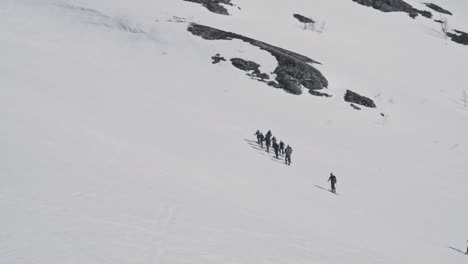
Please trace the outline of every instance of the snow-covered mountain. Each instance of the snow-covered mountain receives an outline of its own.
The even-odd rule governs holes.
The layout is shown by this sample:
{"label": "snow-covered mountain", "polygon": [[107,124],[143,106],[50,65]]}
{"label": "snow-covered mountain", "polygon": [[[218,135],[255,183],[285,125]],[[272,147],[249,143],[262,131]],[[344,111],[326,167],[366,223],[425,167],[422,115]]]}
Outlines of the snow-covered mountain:
{"label": "snow-covered mountain", "polygon": [[[101,263],[204,263],[386,263],[466,263],[468,231],[468,74],[468,46],[462,43],[468,28],[468,1],[459,0],[405,1],[319,0],[310,1],[232,0],[205,1],[199,0],[0,0],[0,103],[2,107],[0,133],[0,264]],[[291,167],[256,145],[254,134],[256,130],[268,131],[293,148]],[[337,195],[330,193],[327,178],[332,171],[338,177]]]}

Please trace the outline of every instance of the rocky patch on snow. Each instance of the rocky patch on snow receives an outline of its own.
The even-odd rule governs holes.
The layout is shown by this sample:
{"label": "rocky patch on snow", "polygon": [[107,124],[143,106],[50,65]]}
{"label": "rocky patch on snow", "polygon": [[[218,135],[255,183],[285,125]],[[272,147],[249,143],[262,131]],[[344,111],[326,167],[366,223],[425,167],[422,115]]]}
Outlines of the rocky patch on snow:
{"label": "rocky patch on snow", "polygon": [[293,17],[297,19],[299,22],[304,23],[311,23],[311,24],[315,23],[315,21],[309,18],[299,14],[293,14]]}
{"label": "rocky patch on snow", "polygon": [[451,33],[449,32],[448,31],[447,36],[451,38],[451,40],[457,43],[465,45],[468,45],[468,33],[458,30],[454,30],[455,33]]}
{"label": "rocky patch on snow", "polygon": [[219,54],[215,54],[217,55],[212,56],[212,64],[216,64],[222,61],[226,61],[226,59]]}
{"label": "rocky patch on snow", "polygon": [[430,19],[431,17],[432,19],[432,13],[429,11],[421,10],[417,10],[419,14],[420,14],[425,17]]}
{"label": "rocky patch on snow", "polygon": [[420,14],[428,18],[432,18],[432,14],[428,11],[419,10],[402,0],[353,0],[353,1],[362,5],[374,8],[383,12],[404,12],[408,13],[410,17],[414,18]]}
{"label": "rocky patch on snow", "polygon": [[[376,106],[372,99],[368,98],[369,97],[362,96],[356,93],[349,90],[347,90],[344,97],[344,100],[353,104],[357,104],[371,108],[376,108]],[[356,106],[352,108],[355,108],[356,110]]]}
{"label": "rocky patch on snow", "polygon": [[229,14],[228,10],[222,5],[228,5],[233,6],[233,5],[230,0],[184,0],[184,1],[196,3],[203,5],[206,8],[211,12],[223,15],[229,15]]}
{"label": "rocky patch on snow", "polygon": [[264,73],[262,73],[259,69],[260,65],[258,63],[251,61],[247,61],[240,58],[232,58],[231,61],[232,65],[237,68],[244,71],[249,72],[250,72],[248,75],[255,78],[258,78],[258,80],[263,81],[267,80],[270,78],[268,74]]}
{"label": "rocky patch on snow", "polygon": [[454,15],[451,12],[435,4],[431,3],[425,3],[425,5],[435,11],[440,13],[450,15]]}
{"label": "rocky patch on snow", "polygon": [[309,90],[309,93],[312,95],[323,97],[332,97],[332,95],[325,93],[314,90]]}
{"label": "rocky patch on snow", "polygon": [[237,39],[243,41],[268,52],[278,60],[278,65],[273,73],[277,75],[274,81],[267,82],[270,86],[283,89],[288,92],[294,94],[302,94],[302,89],[304,87],[310,90],[320,90],[328,87],[328,82],[321,72],[311,65],[313,63],[320,64],[320,63],[300,54],[281,48],[271,45],[267,43],[243,36],[235,33],[223,31],[218,29],[194,23],[189,25],[187,30],[193,34],[207,40],[230,40]]}
{"label": "rocky patch on snow", "polygon": [[[428,18],[432,18],[432,13],[428,11],[422,10],[418,10],[402,0],[353,0],[353,1],[362,5],[372,7],[383,12],[404,12],[409,13],[410,17],[415,18],[419,13],[423,16]],[[447,32],[443,29],[444,33],[453,41],[460,44],[468,45],[468,33],[458,30],[453,30],[453,32]],[[449,15],[453,15],[451,12],[435,4],[431,3],[424,3],[427,7],[440,13]],[[435,19],[434,22],[442,24],[442,27],[446,27],[446,21],[442,19]]]}

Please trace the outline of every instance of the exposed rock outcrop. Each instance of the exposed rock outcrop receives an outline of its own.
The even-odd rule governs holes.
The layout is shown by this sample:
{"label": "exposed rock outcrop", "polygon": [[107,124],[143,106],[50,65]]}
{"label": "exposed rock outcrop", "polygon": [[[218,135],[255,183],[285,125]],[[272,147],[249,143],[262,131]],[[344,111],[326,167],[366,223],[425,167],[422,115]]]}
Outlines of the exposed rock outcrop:
{"label": "exposed rock outcrop", "polygon": [[319,92],[315,90],[309,90],[309,93],[316,96],[327,97],[332,97],[332,95],[325,93]]}
{"label": "exposed rock outcrop", "polygon": [[435,4],[431,3],[425,3],[426,6],[437,12],[449,15],[454,15],[451,12]]}
{"label": "exposed rock outcrop", "polygon": [[328,87],[328,80],[310,63],[319,63],[303,55],[298,54],[288,50],[271,45],[267,43],[250,38],[234,33],[224,31],[210,27],[193,23],[186,29],[193,34],[201,37],[207,40],[226,40],[239,39],[268,52],[278,60],[278,65],[273,73],[276,74],[276,82],[268,82],[269,85],[277,88],[281,88],[288,92],[295,94],[302,94],[302,86],[310,90],[320,90]]}
{"label": "exposed rock outcrop", "polygon": [[430,19],[431,17],[432,19],[432,13],[428,11],[422,10],[417,10],[419,14],[420,14],[425,17]]}
{"label": "exposed rock outcrop", "polygon": [[447,33],[447,36],[451,38],[451,40],[457,43],[465,45],[468,45],[468,33],[458,30],[454,30],[455,33]]}
{"label": "exposed rock outcrop", "polygon": [[408,13],[410,17],[415,18],[420,14],[430,19],[432,16],[431,12],[427,11],[419,10],[402,0],[353,0],[353,1],[362,5],[374,8],[383,12],[403,12]]}
{"label": "exposed rock outcrop", "polygon": [[299,14],[294,14],[293,17],[296,18],[299,22],[304,23],[311,23],[311,24],[315,23],[315,21],[309,18]]}
{"label": "exposed rock outcrop", "polygon": [[259,69],[260,65],[252,61],[248,61],[238,58],[235,58],[231,59],[231,62],[235,67],[244,71],[258,71],[259,73]]}
{"label": "exposed rock outcrop", "polygon": [[347,102],[353,103],[368,107],[373,108],[377,107],[376,106],[374,102],[369,98],[358,94],[349,90],[347,90],[345,96],[344,95],[344,100]]}
{"label": "exposed rock outcrop", "polygon": [[405,12],[411,15],[412,14],[416,14],[418,13],[415,8],[414,8],[409,4],[405,2],[402,0],[353,0],[353,1],[365,6],[373,7],[375,9],[379,10],[383,12]]}
{"label": "exposed rock outcrop", "polygon": [[216,64],[222,61],[226,61],[226,59],[219,54],[214,55],[216,56],[212,56],[212,64]]}
{"label": "exposed rock outcrop", "polygon": [[239,69],[244,71],[249,72],[249,76],[258,78],[259,79],[263,81],[269,79],[269,75],[265,73],[261,73],[259,69],[260,65],[258,63],[251,61],[247,61],[240,58],[232,58],[231,61],[232,65]]}
{"label": "exposed rock outcrop", "polygon": [[223,4],[233,6],[233,5],[230,0],[183,0],[185,1],[197,3],[202,5],[210,11],[214,13],[220,14],[223,15],[229,15],[228,11],[223,5]]}

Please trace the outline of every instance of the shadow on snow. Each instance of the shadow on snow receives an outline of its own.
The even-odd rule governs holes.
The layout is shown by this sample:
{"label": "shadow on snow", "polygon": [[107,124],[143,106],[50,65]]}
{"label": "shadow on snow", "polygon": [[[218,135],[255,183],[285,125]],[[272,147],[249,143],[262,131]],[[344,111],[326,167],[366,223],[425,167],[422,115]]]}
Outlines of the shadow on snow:
{"label": "shadow on snow", "polygon": [[453,247],[449,246],[448,247],[448,248],[463,254],[467,254],[468,253],[464,252],[463,251]]}
{"label": "shadow on snow", "polygon": [[329,192],[338,196],[341,196],[337,193],[334,193],[329,189],[322,187],[318,185],[313,185],[316,187],[322,190]]}

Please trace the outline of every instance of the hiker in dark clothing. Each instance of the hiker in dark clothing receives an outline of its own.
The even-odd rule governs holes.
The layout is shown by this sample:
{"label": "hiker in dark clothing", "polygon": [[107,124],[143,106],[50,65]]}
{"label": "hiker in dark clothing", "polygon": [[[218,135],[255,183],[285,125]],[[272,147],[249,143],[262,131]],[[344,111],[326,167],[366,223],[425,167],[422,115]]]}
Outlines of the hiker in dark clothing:
{"label": "hiker in dark clothing", "polygon": [[274,138],[273,143],[273,147],[275,154],[276,158],[279,159],[278,154],[279,156],[279,145],[274,137],[273,140]]}
{"label": "hiker in dark clothing", "polygon": [[331,182],[331,191],[334,193],[336,193],[336,189],[335,186],[337,182],[336,176],[331,173],[329,179],[327,180]]}
{"label": "hiker in dark clothing", "polygon": [[270,130],[266,133],[265,137],[265,141],[267,150],[268,153],[269,151],[269,149],[271,145],[271,140],[272,134]]}
{"label": "hiker in dark clothing", "polygon": [[288,165],[290,165],[291,161],[292,148],[288,145],[285,150],[285,163]]}
{"label": "hiker in dark clothing", "polygon": [[284,149],[285,145],[284,147],[284,142],[280,141],[279,146],[281,156],[282,155],[284,155]]}
{"label": "hiker in dark clothing", "polygon": [[264,137],[263,133],[260,132],[259,139],[260,145],[262,149],[263,147],[263,142],[265,141],[265,137]]}
{"label": "hiker in dark clothing", "polygon": [[[467,246],[466,254],[468,254],[468,248]],[[468,240],[467,241],[468,243]]]}
{"label": "hiker in dark clothing", "polygon": [[271,138],[265,137],[265,143],[267,151],[268,153],[269,151],[269,149],[271,145]]}
{"label": "hiker in dark clothing", "polygon": [[257,130],[254,135],[256,135],[257,139],[257,142],[260,146],[260,136],[261,132],[258,130]]}

